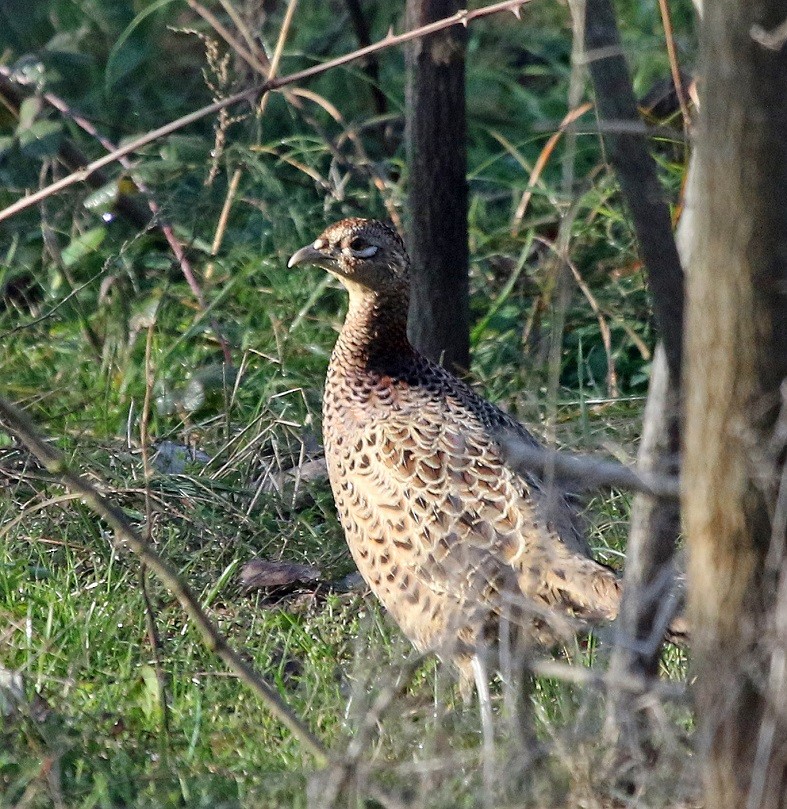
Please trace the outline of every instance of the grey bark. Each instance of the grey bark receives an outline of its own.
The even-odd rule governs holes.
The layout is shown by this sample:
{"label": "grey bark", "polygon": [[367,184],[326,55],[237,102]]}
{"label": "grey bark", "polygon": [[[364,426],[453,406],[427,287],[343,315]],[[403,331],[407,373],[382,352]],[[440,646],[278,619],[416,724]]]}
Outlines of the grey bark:
{"label": "grey bark", "polygon": [[[680,441],[679,416],[683,311],[683,271],[673,235],[669,211],[661,189],[647,140],[643,135],[606,134],[603,138],[631,215],[648,276],[655,315],[663,348],[656,351],[638,460],[639,471],[651,474],[672,476],[678,472]],[[679,507],[675,501],[638,494],[633,505],[617,643],[609,666],[616,674],[634,677],[654,677],[658,671],[662,636],[670,617],[673,585],[673,560],[680,527]],[[595,87],[597,108],[602,122],[639,122],[636,101],[610,0],[587,0],[585,23],[585,44],[590,73]],[[617,693],[613,700],[613,726],[624,734],[626,743],[638,742],[640,718],[632,713],[634,702],[629,694]]]}
{"label": "grey bark", "polygon": [[754,38],[756,30],[773,31],[787,19],[787,0],[718,0],[705,6],[701,34],[704,87],[697,151],[697,195],[695,243],[688,273],[684,387],[684,442],[683,509],[689,549],[689,588],[706,806],[722,809],[729,807],[778,807],[787,805],[787,627],[784,616],[787,581],[785,515],[785,378],[787,374],[787,93],[787,48],[769,49]]}

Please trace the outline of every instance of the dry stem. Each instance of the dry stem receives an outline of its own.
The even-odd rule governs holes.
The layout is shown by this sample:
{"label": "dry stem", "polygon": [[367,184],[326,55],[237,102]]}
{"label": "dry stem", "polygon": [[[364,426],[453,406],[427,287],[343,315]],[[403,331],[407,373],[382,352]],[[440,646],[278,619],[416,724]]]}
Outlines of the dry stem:
{"label": "dry stem", "polygon": [[8,427],[52,475],[58,476],[67,487],[81,495],[85,503],[115,531],[118,541],[122,541],[163,583],[178,600],[197,628],[207,648],[214,652],[237,677],[242,681],[265,703],[269,710],[321,764],[328,760],[327,751],[299,717],[295,715],[278,694],[230,645],[207,616],[189,587],[181,579],[173,567],[156,553],[139,535],[120,508],[100,494],[95,487],[69,468],[68,463],[61,453],[41,439],[29,417],[5,399],[0,396],[0,414]]}
{"label": "dry stem", "polygon": [[533,0],[504,0],[498,3],[471,11],[463,10],[449,17],[398,35],[389,35],[376,43],[328,61],[282,77],[269,79],[263,83],[214,102],[149,132],[40,190],[25,197],[0,211],[0,221],[7,219],[72,185],[87,179],[93,172],[135,152],[147,145],[226,108],[245,101],[249,101],[270,91],[312,78],[333,69],[385,49],[408,42],[456,25],[466,25],[471,21],[505,11],[511,11],[518,15],[520,7]]}

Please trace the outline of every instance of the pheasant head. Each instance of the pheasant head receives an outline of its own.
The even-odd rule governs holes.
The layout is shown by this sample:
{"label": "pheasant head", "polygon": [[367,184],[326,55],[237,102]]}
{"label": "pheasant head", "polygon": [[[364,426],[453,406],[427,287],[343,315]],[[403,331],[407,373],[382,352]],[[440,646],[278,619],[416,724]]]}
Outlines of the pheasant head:
{"label": "pheasant head", "polygon": [[351,298],[356,296],[363,297],[376,293],[387,295],[393,293],[406,298],[409,282],[410,263],[402,240],[392,228],[376,219],[348,218],[330,225],[313,243],[298,250],[289,260],[288,267],[309,263],[322,267],[337,277],[350,292]]}

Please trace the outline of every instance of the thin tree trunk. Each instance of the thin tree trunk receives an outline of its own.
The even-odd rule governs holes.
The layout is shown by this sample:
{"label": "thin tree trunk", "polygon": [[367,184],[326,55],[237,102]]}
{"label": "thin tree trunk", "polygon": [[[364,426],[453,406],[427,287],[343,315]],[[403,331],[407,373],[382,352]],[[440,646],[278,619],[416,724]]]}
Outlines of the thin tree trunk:
{"label": "thin tree trunk", "polygon": [[787,588],[784,470],[785,435],[784,382],[787,373],[787,48],[767,49],[754,38],[759,27],[770,32],[787,19],[787,0],[718,0],[705,5],[701,39],[705,82],[698,144],[696,237],[687,285],[683,505],[690,554],[689,577],[699,720],[703,743],[706,807],[775,807],[787,805],[787,701],[785,697],[785,654],[787,647],[784,595]]}
{"label": "thin tree trunk", "polygon": [[[638,464],[642,472],[675,474],[679,466],[679,385],[682,357],[683,271],[672,231],[670,216],[645,135],[607,134],[604,138],[612,164],[616,171],[645,262],[657,322],[663,346],[656,350]],[[662,637],[669,617],[673,575],[673,557],[680,526],[677,503],[640,494],[633,505],[617,644],[610,662],[610,670],[636,677],[654,677],[658,671]],[[611,0],[587,0],[585,19],[585,47],[600,119],[611,124],[640,121],[628,67],[623,54]],[[629,693],[617,692],[612,699],[612,727],[621,735],[620,742],[628,746],[640,744],[640,717],[633,713],[635,701]]]}
{"label": "thin tree trunk", "polygon": [[[676,540],[680,532],[679,502],[640,493],[634,497],[627,547],[623,594],[615,644],[610,660],[610,672],[621,677],[653,678],[657,676],[664,633],[679,605],[679,596],[675,589],[674,553]],[[672,383],[663,346],[659,344],[654,358],[637,464],[640,473],[675,476],[679,466],[679,406],[677,386]],[[638,700],[632,693],[620,690],[613,693],[611,701],[611,729],[618,742],[629,754],[642,746],[647,747],[648,741],[644,717],[636,708]]]}
{"label": "thin tree trunk", "polygon": [[[683,318],[683,274],[672,231],[670,216],[645,136],[609,133],[604,138],[610,160],[617,173],[625,200],[632,214],[640,247],[647,271],[656,321],[665,347],[668,364],[673,379],[679,380],[681,371],[681,341]],[[630,77],[622,50],[611,0],[586,0],[585,42],[589,71],[595,87],[597,108],[600,119],[614,125],[620,122],[640,122]]]}
{"label": "thin tree trunk", "polygon": [[[411,340],[423,353],[453,369],[466,369],[469,364],[469,325],[465,91],[465,29],[461,26],[454,27],[415,41],[406,47],[406,144],[409,174],[408,197],[408,247],[413,263],[409,331]],[[410,29],[453,14],[464,5],[456,0],[407,0],[407,24]]]}

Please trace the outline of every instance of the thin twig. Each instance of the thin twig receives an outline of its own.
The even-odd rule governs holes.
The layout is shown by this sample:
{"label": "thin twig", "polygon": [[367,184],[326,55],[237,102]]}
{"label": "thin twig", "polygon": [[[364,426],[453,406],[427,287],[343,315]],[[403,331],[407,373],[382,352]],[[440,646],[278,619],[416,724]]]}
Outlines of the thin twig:
{"label": "thin twig", "polygon": [[518,206],[512,219],[511,232],[512,237],[518,235],[525,214],[535,187],[558,142],[567,128],[586,112],[593,108],[593,103],[587,102],[569,111],[560,123],[557,130],[550,137],[542,149],[534,165],[525,190]]}
{"label": "thin twig", "polygon": [[[156,615],[148,589],[147,572],[146,564],[143,560],[140,565],[139,574],[140,588],[144,604],[146,629],[151,647],[158,690],[157,695],[161,712],[165,756],[169,754],[170,733],[169,700],[169,692],[167,676],[162,664],[162,644],[156,621]],[[152,472],[149,454],[149,426],[154,379],[152,364],[152,345],[155,323],[155,315],[148,324],[144,357],[145,393],[140,423],[140,439],[144,481],[145,525],[145,540],[149,546],[152,542],[152,531],[153,515],[150,486]]]}
{"label": "thin twig", "polygon": [[685,684],[666,681],[655,681],[650,678],[628,676],[623,674],[615,675],[607,671],[600,673],[593,669],[552,660],[538,660],[530,663],[529,667],[533,674],[576,684],[624,690],[634,694],[651,694],[657,698],[684,701],[689,697]]}
{"label": "thin twig", "polygon": [[[561,213],[556,242],[556,261],[551,272],[551,287],[548,291],[547,301],[552,307],[552,318],[548,357],[547,408],[547,439],[551,447],[556,447],[557,399],[561,367],[561,360],[566,319],[572,293],[568,266],[570,245],[574,224],[582,198],[581,194],[574,195],[577,138],[574,122],[567,124],[562,168],[561,189],[564,199],[572,200],[570,206]],[[572,46],[571,71],[567,103],[569,111],[577,109],[581,101],[585,78],[585,70],[581,60],[581,32],[584,16],[584,0],[568,0],[572,21]],[[544,468],[543,473],[551,497],[555,496],[552,485],[556,472],[555,466],[549,461]]]}
{"label": "thin twig", "polygon": [[159,556],[139,535],[120,508],[101,495],[95,487],[71,469],[61,453],[40,438],[30,418],[4,398],[0,396],[0,413],[6,425],[51,474],[57,476],[67,487],[80,494],[87,506],[103,519],[116,532],[117,538],[132,550],[154,573],[178,600],[197,628],[207,648],[218,656],[232,672],[264,702],[268,709],[300,742],[320,763],[328,761],[327,751],[299,717],[295,715],[278,694],[230,645],[207,616],[189,587],[181,579],[171,564]]}
{"label": "thin twig", "polygon": [[153,130],[128,143],[39,191],[28,195],[0,211],[0,221],[7,219],[74,184],[85,180],[95,171],[135,152],[147,145],[231,106],[254,99],[264,93],[315,77],[335,68],[363,58],[373,53],[420,38],[455,25],[466,25],[475,20],[510,10],[518,16],[519,9],[534,0],[504,0],[498,3],[471,11],[462,10],[451,16],[398,35],[389,35],[376,43],[314,66],[263,83],[214,102]]}
{"label": "thin twig", "polygon": [[589,490],[608,486],[647,494],[656,497],[674,500],[679,498],[680,483],[677,476],[656,475],[636,470],[614,461],[569,453],[525,444],[513,434],[501,435],[506,463],[522,474],[530,473],[543,474],[549,469],[559,478],[567,478],[584,489]]}
{"label": "thin twig", "polygon": [[688,133],[690,122],[690,116],[676,51],[671,17],[667,0],[659,0],[660,13],[665,34],[666,43],[672,78],[682,116],[684,133]]}
{"label": "thin twig", "polygon": [[[575,134],[580,135],[614,134],[627,135],[641,135],[664,140],[670,142],[678,142],[675,129],[664,125],[654,125],[641,121],[631,121],[620,119],[596,120],[594,125],[574,126]],[[545,132],[552,132],[561,123],[557,121],[546,119],[532,123],[531,130],[536,133]]]}
{"label": "thin twig", "polygon": [[244,39],[247,45],[249,50],[260,63],[264,65],[268,63],[267,55],[264,50],[258,43],[245,21],[241,15],[229,0],[219,0],[221,5],[236,27]]}
{"label": "thin twig", "polygon": [[[285,43],[293,20],[295,11],[297,7],[297,0],[290,0],[279,33],[273,55],[269,62],[266,57],[267,81],[270,82],[274,80],[278,71],[284,48]],[[258,116],[263,116],[267,103],[269,92],[264,92],[260,99],[257,111]],[[284,91],[285,96],[289,101],[291,97],[289,91]]]}
{"label": "thin twig", "polygon": [[369,710],[365,711],[360,727],[356,729],[341,762],[337,762],[324,776],[321,805],[327,809],[335,804],[353,775],[357,776],[357,769],[368,747],[372,733],[378,728],[383,716],[393,703],[407,688],[415,672],[422,663],[425,656],[415,653],[402,666],[395,681],[389,683],[380,690]]}

